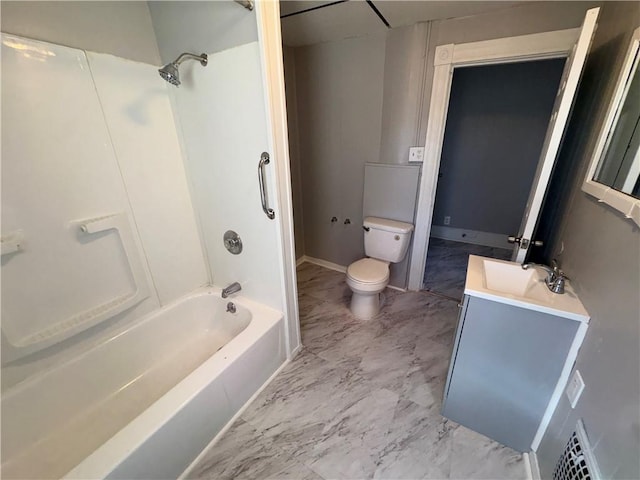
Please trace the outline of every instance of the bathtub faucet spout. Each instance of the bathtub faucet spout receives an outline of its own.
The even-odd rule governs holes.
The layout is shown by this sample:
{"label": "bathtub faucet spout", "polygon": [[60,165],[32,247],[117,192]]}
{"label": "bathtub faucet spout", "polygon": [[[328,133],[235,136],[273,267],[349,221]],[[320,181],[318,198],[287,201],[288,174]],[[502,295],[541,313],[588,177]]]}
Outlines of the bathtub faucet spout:
{"label": "bathtub faucet spout", "polygon": [[221,294],[222,298],[227,298],[228,296],[241,290],[241,285],[237,282],[235,282],[223,289]]}

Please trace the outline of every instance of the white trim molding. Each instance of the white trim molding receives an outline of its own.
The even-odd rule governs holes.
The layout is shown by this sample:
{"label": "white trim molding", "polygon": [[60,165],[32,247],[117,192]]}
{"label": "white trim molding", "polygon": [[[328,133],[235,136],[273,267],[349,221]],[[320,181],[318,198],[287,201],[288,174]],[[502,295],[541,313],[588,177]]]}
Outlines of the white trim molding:
{"label": "white trim molding", "polygon": [[[346,274],[347,266],[340,265],[335,263],[313,257],[303,256],[298,261],[298,266],[306,262],[326,268],[335,271]],[[406,292],[408,289],[387,284],[386,288],[402,292]]]}
{"label": "white trim molding", "polygon": [[343,273],[346,273],[348,267],[314,257],[310,257],[305,255],[299,260],[300,264],[307,262],[313,264],[332,270]]}
{"label": "white trim molding", "polygon": [[522,454],[526,472],[526,478],[529,480],[541,480],[541,476],[537,459],[537,456],[535,452],[526,452]]}
{"label": "white trim molding", "polygon": [[436,187],[453,74],[454,69],[461,66],[500,64],[537,59],[569,57],[581,29],[563,30],[470,43],[441,45],[436,48],[434,63],[434,71],[425,147],[425,155],[419,189],[415,225],[415,231],[410,263],[408,289],[419,291],[422,287],[436,191]]}
{"label": "white trim molding", "polygon": [[582,190],[592,196],[596,197],[600,203],[604,203],[620,212],[628,219],[632,220],[636,225],[640,226],[640,200],[606,185],[595,181],[594,177],[597,175],[601,160],[605,157],[608,145],[620,114],[633,74],[640,66],[640,27],[634,31],[623,65],[619,74],[614,92],[610,101],[602,127],[592,155],[590,164],[582,186]]}
{"label": "white trim molding", "polygon": [[276,221],[279,227],[277,232],[280,246],[279,252],[282,296],[286,327],[285,331],[287,358],[290,360],[301,345],[301,341],[297,295],[296,261],[295,257],[292,197],[285,88],[279,2],[268,0],[259,0],[255,3],[263,76],[263,86],[265,94],[265,104],[269,137],[269,147],[276,172],[275,183],[277,188],[276,203]]}

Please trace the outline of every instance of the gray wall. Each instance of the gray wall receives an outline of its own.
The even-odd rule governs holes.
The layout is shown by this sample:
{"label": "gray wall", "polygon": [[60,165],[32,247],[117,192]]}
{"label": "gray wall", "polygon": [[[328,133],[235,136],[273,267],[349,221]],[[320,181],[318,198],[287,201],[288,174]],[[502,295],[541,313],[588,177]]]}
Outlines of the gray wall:
{"label": "gray wall", "polygon": [[564,58],[550,60],[456,69],[454,72],[435,202],[433,224],[444,225],[444,216],[451,216],[450,227],[460,228],[506,235],[515,234],[520,226],[565,62]]}
{"label": "gray wall", "polygon": [[294,222],[295,242],[295,251],[296,259],[299,259],[305,255],[302,187],[301,180],[299,143],[296,82],[295,49],[289,47],[283,46],[283,56],[285,75],[285,93],[286,93],[289,152],[291,168],[292,202]]}
{"label": "gray wall", "polygon": [[424,145],[424,138],[419,138],[422,124],[422,101],[425,95],[430,95],[425,90],[426,59],[432,23],[428,22],[406,27],[392,29],[387,33],[385,55],[382,128],[381,133],[381,144],[378,161],[382,163],[402,164],[407,162],[409,146]]}
{"label": "gray wall", "polygon": [[[435,47],[440,44],[458,43],[579,27],[585,12],[595,2],[543,2],[523,5],[483,15],[440,21],[393,29],[384,33],[309,46],[295,48],[295,62],[300,162],[305,254],[346,266],[363,255],[363,241],[359,225],[362,209],[363,163],[367,161],[402,164],[407,162],[409,146],[424,145],[431,88]],[[328,222],[334,214],[342,219],[334,226]],[[349,228],[341,223],[345,217],[350,217],[352,223]]]}
{"label": "gray wall", "polygon": [[636,2],[605,2],[602,8],[598,27],[588,60],[573,117],[560,155],[571,160],[570,183],[563,187],[568,194],[562,204],[561,220],[555,226],[554,251],[571,280],[591,317],[586,338],[577,358],[576,367],[582,374],[586,387],[574,411],[563,395],[538,452],[538,456],[543,478],[549,478],[559,455],[578,419],[582,418],[604,478],[640,479],[639,453],[640,445],[640,230],[620,214],[581,191],[581,186],[610,96],[633,30],[640,25],[640,5]]}
{"label": "gray wall", "polygon": [[95,2],[83,1],[73,2],[59,1],[41,2],[19,1],[3,1],[1,7],[1,31],[8,33],[76,48],[115,55],[124,58],[151,64],[160,64],[160,58],[149,11],[146,2],[134,1],[99,1]]}
{"label": "gray wall", "polygon": [[[305,254],[345,266],[363,256],[362,211],[364,168],[365,162],[377,159],[380,147],[385,49],[385,34],[377,35],[297,48],[295,52],[295,63],[299,135],[299,152],[303,206]],[[334,215],[340,220],[335,223],[330,221]],[[346,218],[351,219],[349,226],[343,223]]]}
{"label": "gray wall", "polygon": [[255,10],[249,11],[231,0],[221,1],[152,1],[148,2],[163,64],[172,61],[182,52],[203,53],[213,53],[252,42],[258,40]]}

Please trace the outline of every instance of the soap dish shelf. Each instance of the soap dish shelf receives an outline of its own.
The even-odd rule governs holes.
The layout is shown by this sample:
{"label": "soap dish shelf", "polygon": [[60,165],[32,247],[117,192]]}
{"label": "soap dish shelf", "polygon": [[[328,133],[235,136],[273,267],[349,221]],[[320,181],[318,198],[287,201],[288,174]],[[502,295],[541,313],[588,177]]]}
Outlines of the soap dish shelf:
{"label": "soap dish shelf", "polygon": [[[122,212],[71,222],[72,227],[78,229],[80,236],[89,236],[109,230],[114,230],[118,235],[127,260],[134,284],[134,291],[119,296],[85,311],[81,312],[38,331],[25,335],[18,336],[13,332],[8,324],[3,325],[3,332],[10,344],[19,348],[26,348],[33,352],[64,340],[84,330],[118,314],[136,305],[149,296],[149,288],[144,268],[126,213]],[[3,255],[5,248],[3,242]]]}

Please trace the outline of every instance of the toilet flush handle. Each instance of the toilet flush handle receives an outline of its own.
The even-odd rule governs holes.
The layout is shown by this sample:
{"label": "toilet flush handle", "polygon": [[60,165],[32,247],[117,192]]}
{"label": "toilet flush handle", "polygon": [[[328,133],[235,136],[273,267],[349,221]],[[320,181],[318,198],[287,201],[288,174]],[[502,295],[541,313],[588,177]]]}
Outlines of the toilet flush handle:
{"label": "toilet flush handle", "polygon": [[370,227],[364,226],[363,225],[363,229],[367,232],[371,231],[370,230]]}

